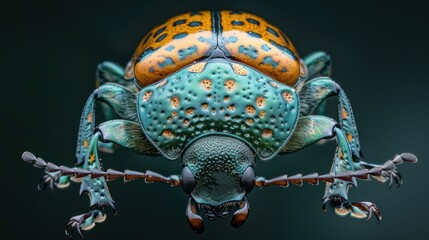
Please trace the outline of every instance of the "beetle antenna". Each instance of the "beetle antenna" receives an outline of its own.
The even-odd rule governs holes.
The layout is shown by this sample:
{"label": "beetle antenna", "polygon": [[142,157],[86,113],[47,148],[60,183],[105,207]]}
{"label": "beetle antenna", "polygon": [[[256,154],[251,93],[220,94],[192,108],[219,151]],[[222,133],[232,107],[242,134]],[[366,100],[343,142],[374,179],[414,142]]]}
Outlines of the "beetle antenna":
{"label": "beetle antenna", "polygon": [[375,178],[386,176],[393,176],[398,186],[402,181],[399,174],[399,179],[396,178],[397,173],[395,173],[396,166],[404,162],[415,163],[418,161],[416,156],[410,153],[403,153],[398,155],[397,155],[391,160],[386,161],[383,165],[371,168],[372,169],[360,169],[362,170],[344,172],[339,174],[327,173],[329,174],[319,175],[318,173],[314,173],[303,176],[302,174],[297,174],[292,176],[284,175],[270,179],[266,179],[263,177],[258,177],[255,181],[255,185],[259,187],[266,187],[276,185],[284,187],[288,187],[290,182],[301,187],[304,181],[312,185],[318,185],[319,181],[330,182],[332,183],[336,178],[343,181],[350,182],[354,184],[354,178],[365,180],[369,180],[371,176]]}
{"label": "beetle antenna", "polygon": [[22,159],[37,168],[43,168],[48,173],[54,174],[58,177],[63,176],[73,176],[76,178],[81,178],[89,176],[91,179],[95,178],[104,177],[108,181],[117,180],[115,179],[123,178],[125,183],[134,180],[140,179],[144,179],[146,183],[160,182],[168,184],[172,186],[180,186],[182,182],[181,177],[177,175],[172,175],[168,177],[162,175],[152,171],[148,170],[143,173],[138,171],[128,170],[123,171],[123,172],[112,169],[108,169],[107,171],[103,171],[95,169],[88,170],[86,169],[76,167],[72,168],[65,166],[57,166],[55,163],[47,162],[41,158],[37,157],[30,152],[25,151],[22,155]]}

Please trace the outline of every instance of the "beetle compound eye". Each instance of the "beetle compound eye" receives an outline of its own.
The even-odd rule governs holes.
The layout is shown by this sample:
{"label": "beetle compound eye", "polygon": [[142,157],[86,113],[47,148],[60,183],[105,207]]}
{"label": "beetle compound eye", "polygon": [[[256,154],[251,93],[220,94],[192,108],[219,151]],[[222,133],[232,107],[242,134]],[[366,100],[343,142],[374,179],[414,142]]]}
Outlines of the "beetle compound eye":
{"label": "beetle compound eye", "polygon": [[190,194],[193,190],[195,187],[195,181],[194,176],[189,167],[185,166],[182,170],[181,174],[182,180],[182,188],[185,193]]}
{"label": "beetle compound eye", "polygon": [[253,169],[254,168],[249,166],[245,171],[242,176],[241,183],[242,187],[245,189],[246,193],[247,193],[251,192],[254,186],[255,180],[255,174]]}

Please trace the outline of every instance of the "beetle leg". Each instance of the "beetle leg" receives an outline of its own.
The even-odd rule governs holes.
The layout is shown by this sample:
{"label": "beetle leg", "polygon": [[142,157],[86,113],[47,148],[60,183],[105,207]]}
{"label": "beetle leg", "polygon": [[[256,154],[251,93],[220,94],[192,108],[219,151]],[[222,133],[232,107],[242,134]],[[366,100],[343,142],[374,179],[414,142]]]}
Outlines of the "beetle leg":
{"label": "beetle leg", "polygon": [[[351,186],[357,186],[355,178],[366,179],[371,176],[379,180],[387,178],[393,179],[398,185],[402,182],[400,176],[396,170],[396,165],[406,162],[414,163],[418,160],[413,154],[407,153],[403,153],[399,155],[381,165],[377,165],[353,161],[352,154],[347,136],[335,121],[327,117],[313,115],[315,116],[304,116],[299,119],[294,132],[286,145],[281,152],[286,153],[294,152],[304,148],[322,139],[331,138],[336,137],[338,146],[336,150],[334,160],[330,171],[332,176],[327,175],[333,180],[327,182],[322,207],[324,210],[328,205],[334,208],[337,214],[343,216],[349,213],[354,217],[363,217],[376,212],[377,217],[380,213],[373,203],[364,204],[362,203],[352,203],[348,202],[348,191]],[[266,180],[257,181],[257,184],[279,185],[286,184],[285,178]],[[301,183],[306,180],[301,178],[303,176],[295,176],[297,183]],[[310,181],[315,181],[313,176],[306,179]],[[364,205],[369,207],[366,211],[362,210]],[[347,175],[351,171],[356,173],[356,175]],[[287,181],[292,181],[295,179],[291,177]],[[343,178],[344,174],[349,177]]]}
{"label": "beetle leg", "polygon": [[[106,83],[101,86],[90,95],[84,107],[81,118],[78,136],[76,155],[76,162],[79,167],[82,164],[87,152],[89,140],[93,134],[95,129],[95,103],[99,101],[106,103],[115,111],[118,116],[122,119],[138,122],[136,107],[136,100],[137,96],[135,92],[123,86],[112,83]],[[109,149],[110,145],[100,145],[102,151],[103,147]]]}
{"label": "beetle leg", "polygon": [[[124,68],[118,64],[106,61],[99,64],[96,69],[96,86],[97,88],[107,83],[113,83],[118,84],[134,91],[136,90],[134,82],[130,79],[124,79],[125,72]],[[101,104],[104,115],[106,120],[114,119],[115,114],[113,109],[108,103],[102,102]]]}
{"label": "beetle leg", "polygon": [[351,105],[345,93],[337,83],[327,77],[319,77],[306,82],[299,91],[300,103],[300,112],[301,116],[306,116],[314,113],[318,106],[330,96],[337,95],[339,100],[339,122],[342,130],[345,134],[348,143],[352,152],[353,160],[357,161],[363,158],[360,145],[357,129]]}

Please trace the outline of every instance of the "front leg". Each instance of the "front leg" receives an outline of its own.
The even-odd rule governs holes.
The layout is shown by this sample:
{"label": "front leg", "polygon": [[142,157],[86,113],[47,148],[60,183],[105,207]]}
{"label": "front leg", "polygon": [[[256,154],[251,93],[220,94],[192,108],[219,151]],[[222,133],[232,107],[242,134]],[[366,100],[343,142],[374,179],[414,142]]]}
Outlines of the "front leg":
{"label": "front leg", "polygon": [[[417,158],[411,154],[401,154],[381,165],[373,165],[371,169],[361,167],[361,162],[354,162],[346,135],[335,121],[329,118],[315,115],[316,116],[309,116],[301,117],[291,138],[282,151],[284,153],[291,153],[304,148],[322,139],[336,138],[338,146],[336,150],[334,160],[330,171],[333,176],[340,176],[347,173],[356,171],[358,173],[366,173],[361,178],[366,179],[368,172],[371,176],[380,177],[392,177],[398,174],[396,170],[396,165],[405,162],[416,162]],[[340,178],[336,178],[331,182],[327,182],[323,199],[323,210],[327,204],[334,207],[337,214],[343,216],[349,213],[353,216],[358,218],[369,217],[374,213],[378,219],[382,219],[375,204],[368,202],[349,202],[348,197],[348,191],[351,186],[358,186],[354,176],[346,181]]]}
{"label": "front leg", "polygon": [[114,202],[107,186],[106,180],[113,180],[122,177],[128,181],[139,178],[143,178],[149,182],[164,182],[176,186],[180,184],[179,177],[172,177],[168,178],[158,174],[149,171],[142,173],[131,171],[120,172],[113,170],[108,170],[104,172],[101,166],[98,151],[98,142],[112,142],[135,152],[143,154],[152,155],[158,152],[147,139],[141,129],[140,125],[134,122],[125,120],[112,120],[101,124],[95,129],[87,148],[87,153],[81,166],[72,168],[61,166],[60,167],[36,157],[31,153],[25,152],[22,157],[25,161],[33,164],[35,167],[44,168],[47,174],[56,178],[67,178],[72,177],[81,182],[80,195],[85,193],[89,196],[90,202],[90,207],[96,209],[89,212],[72,217],[66,228],[66,233],[71,236],[74,231],[88,230],[94,227],[95,223],[104,221],[106,217],[102,210],[106,205],[114,209]]}

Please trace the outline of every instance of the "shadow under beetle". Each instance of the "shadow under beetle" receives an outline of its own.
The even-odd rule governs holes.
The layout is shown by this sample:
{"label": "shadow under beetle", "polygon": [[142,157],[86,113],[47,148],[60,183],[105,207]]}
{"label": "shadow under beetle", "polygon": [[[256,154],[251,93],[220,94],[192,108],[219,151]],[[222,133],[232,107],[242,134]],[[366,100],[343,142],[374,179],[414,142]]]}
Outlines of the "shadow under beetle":
{"label": "shadow under beetle", "polygon": [[[55,165],[35,156],[29,152],[24,152],[21,158],[37,167],[45,169],[45,175],[39,184],[40,188],[67,187],[71,181],[81,182],[80,194],[87,193],[93,210],[71,218],[65,233],[71,236],[74,231],[89,230],[97,223],[107,219],[102,209],[106,206],[115,207],[105,181],[122,178],[126,181],[143,179],[147,182],[161,182],[176,186],[181,186],[189,198],[186,210],[187,219],[193,231],[197,233],[204,232],[204,222],[198,211],[204,212],[207,218],[214,219],[227,216],[233,210],[232,227],[240,227],[246,220],[249,213],[249,204],[246,198],[254,186],[263,187],[277,185],[286,187],[291,183],[300,185],[304,182],[317,185],[320,180],[327,183],[322,206],[331,205],[337,214],[369,219],[373,214],[381,221],[381,213],[373,202],[349,202],[347,195],[350,186],[356,186],[356,179],[368,180],[371,176],[383,183],[388,180],[398,186],[403,182],[395,166],[404,162],[418,162],[414,154],[402,153],[380,165],[363,162],[355,120],[348,98],[339,85],[331,79],[331,58],[323,52],[316,52],[302,59],[287,36],[277,28],[258,16],[236,11],[201,11],[179,15],[156,27],[143,38],[125,69],[111,62],[100,63],[96,72],[98,87],[88,98],[81,117],[77,143],[76,160],[73,168]],[[278,155],[295,152],[321,140],[335,138],[338,144],[330,172],[324,175],[314,174],[289,176],[285,175],[270,179],[255,176],[255,159],[267,161]],[[142,172],[127,170],[122,172],[110,169],[104,171],[101,167],[98,151],[112,152],[115,144],[144,155],[161,155],[169,160],[181,159],[182,174],[166,177],[151,171]],[[330,96],[337,96],[339,104],[339,122],[322,115],[324,111],[324,100]],[[106,121],[95,126],[95,102],[101,102]]]}

